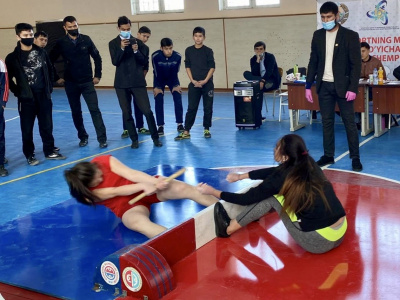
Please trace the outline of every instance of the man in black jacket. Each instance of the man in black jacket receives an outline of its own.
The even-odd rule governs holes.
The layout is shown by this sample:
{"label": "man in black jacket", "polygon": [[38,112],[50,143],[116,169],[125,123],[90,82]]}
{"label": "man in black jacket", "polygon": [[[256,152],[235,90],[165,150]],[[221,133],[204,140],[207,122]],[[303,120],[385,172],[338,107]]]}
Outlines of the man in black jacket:
{"label": "man in black jacket", "polygon": [[118,29],[120,33],[117,37],[109,42],[109,47],[112,63],[116,68],[114,84],[119,102],[123,115],[124,124],[132,141],[131,148],[135,149],[139,147],[138,136],[135,126],[135,122],[132,116],[132,110],[131,106],[132,96],[134,96],[134,100],[140,110],[146,118],[154,145],[158,148],[162,146],[158,133],[153,113],[151,109],[147,91],[143,68],[148,62],[148,58],[143,53],[144,43],[140,40],[132,37],[130,30],[131,28],[131,21],[125,16],[118,18]]}
{"label": "man in black jacket", "polygon": [[15,29],[18,41],[17,46],[13,52],[7,55],[5,62],[8,70],[9,85],[10,89],[18,99],[18,107],[20,118],[20,123],[22,135],[23,151],[29,165],[33,166],[40,163],[35,157],[35,147],[33,141],[33,128],[36,116],[38,119],[39,130],[43,143],[43,149],[46,159],[58,160],[67,158],[60,154],[54,146],[54,138],[52,132],[53,128],[52,119],[52,103],[51,98],[53,79],[52,65],[46,52],[42,49],[33,44],[33,28],[30,24],[20,23],[15,26]]}
{"label": "man in black jacket", "polygon": [[[143,47],[141,47],[141,52],[146,58],[146,63],[143,67],[144,75],[145,79],[149,69],[149,48],[146,44],[151,35],[151,30],[146,26],[141,26],[138,31],[136,38],[143,42]],[[137,105],[136,101],[133,101],[134,113],[135,118],[136,126],[138,133],[142,134],[147,135],[151,134],[149,130],[144,127],[144,119],[143,121],[144,116],[143,114]],[[121,138],[128,138],[129,136],[128,129],[127,131],[125,125],[123,125],[124,130],[122,134],[121,133]]]}
{"label": "man in black jacket", "polygon": [[246,80],[256,80],[260,81],[260,89],[262,92],[266,92],[277,89],[279,88],[281,81],[281,76],[280,76],[276,60],[274,55],[265,51],[266,47],[265,43],[261,41],[255,43],[254,48],[255,55],[250,59],[250,63],[251,71],[245,71],[243,74]]}
{"label": "man in black jacket", "polygon": [[[99,108],[97,94],[94,85],[98,84],[101,78],[102,64],[101,57],[98,51],[90,37],[79,33],[77,20],[72,16],[68,16],[64,18],[63,23],[66,35],[57,41],[56,44],[50,53],[50,58],[53,63],[57,60],[60,55],[63,57],[65,66],[64,77],[59,79],[57,83],[65,85],[65,89],[71,110],[74,124],[78,132],[78,138],[80,139],[79,146],[84,148],[88,143],[88,135],[84,126],[81,107],[80,96],[82,95],[85,100],[92,118],[100,148],[107,148],[107,140],[106,131],[101,112]],[[95,67],[94,78],[90,58],[91,56],[94,61]]]}
{"label": "man in black jacket", "polygon": [[[250,59],[250,63],[251,71],[245,71],[243,74],[246,80],[256,80],[260,82],[260,88],[261,94],[267,92],[278,89],[281,83],[281,76],[279,72],[276,60],[274,55],[265,51],[266,47],[265,42],[259,41],[254,44],[254,49],[255,55]],[[262,95],[261,95],[258,102],[255,104],[260,112],[261,113],[262,109],[263,99]]]}
{"label": "man in black jacket", "polygon": [[306,82],[306,98],[309,102],[313,102],[311,90],[312,83],[316,80],[316,92],[317,90],[323,129],[323,140],[324,154],[317,162],[318,166],[323,166],[334,163],[335,145],[334,125],[335,121],[335,104],[338,104],[347,135],[350,157],[352,160],[352,167],[353,171],[361,171],[363,167],[360,161],[358,132],[355,121],[354,108],[354,102],[358,89],[359,79],[361,72],[361,57],[359,37],[358,33],[341,26],[337,21],[339,16],[337,3],[327,1],[320,8],[320,12],[323,28],[314,32],[311,45],[311,51]]}

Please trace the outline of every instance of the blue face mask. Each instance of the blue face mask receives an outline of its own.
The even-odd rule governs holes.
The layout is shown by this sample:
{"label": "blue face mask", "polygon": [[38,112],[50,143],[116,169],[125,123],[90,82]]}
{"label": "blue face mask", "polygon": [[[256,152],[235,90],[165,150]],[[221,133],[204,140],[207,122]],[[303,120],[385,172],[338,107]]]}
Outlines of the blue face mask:
{"label": "blue face mask", "polygon": [[131,31],[120,31],[120,36],[125,39],[126,39],[130,38],[131,34]]}
{"label": "blue face mask", "polygon": [[333,29],[336,25],[336,21],[334,20],[327,22],[322,22],[322,25],[324,29],[329,31],[329,30]]}

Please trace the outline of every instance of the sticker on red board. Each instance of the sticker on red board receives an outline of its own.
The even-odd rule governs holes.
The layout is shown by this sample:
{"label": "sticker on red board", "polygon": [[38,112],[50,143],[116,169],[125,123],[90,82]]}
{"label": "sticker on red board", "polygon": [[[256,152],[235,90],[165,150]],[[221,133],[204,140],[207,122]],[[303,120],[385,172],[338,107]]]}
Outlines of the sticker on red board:
{"label": "sticker on red board", "polygon": [[107,284],[112,285],[116,285],[119,281],[119,275],[118,268],[113,263],[109,261],[106,261],[102,263],[101,268],[101,273],[102,277]]}
{"label": "sticker on red board", "polygon": [[139,273],[135,268],[131,267],[126,267],[128,268],[125,268],[122,274],[123,281],[125,285],[130,291],[137,292],[142,288],[142,279]]}

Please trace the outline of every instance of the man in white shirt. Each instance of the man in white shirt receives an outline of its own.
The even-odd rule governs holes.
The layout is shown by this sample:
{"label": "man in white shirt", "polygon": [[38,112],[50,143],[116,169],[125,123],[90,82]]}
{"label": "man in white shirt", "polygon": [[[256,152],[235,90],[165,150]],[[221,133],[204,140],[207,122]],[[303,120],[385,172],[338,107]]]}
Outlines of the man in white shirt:
{"label": "man in white shirt", "polygon": [[334,125],[335,121],[335,105],[338,104],[346,132],[352,166],[352,171],[362,171],[363,167],[360,161],[359,146],[359,138],[354,116],[354,102],[358,89],[359,78],[361,70],[361,58],[359,37],[358,33],[343,27],[337,22],[339,16],[337,3],[328,1],[321,6],[320,12],[323,28],[316,31],[314,33],[311,45],[311,51],[306,82],[306,89],[305,96],[309,102],[313,102],[311,90],[312,83],[316,80],[316,87],[322,120],[323,130],[323,139],[324,155],[316,162],[320,167],[334,163],[335,145]]}

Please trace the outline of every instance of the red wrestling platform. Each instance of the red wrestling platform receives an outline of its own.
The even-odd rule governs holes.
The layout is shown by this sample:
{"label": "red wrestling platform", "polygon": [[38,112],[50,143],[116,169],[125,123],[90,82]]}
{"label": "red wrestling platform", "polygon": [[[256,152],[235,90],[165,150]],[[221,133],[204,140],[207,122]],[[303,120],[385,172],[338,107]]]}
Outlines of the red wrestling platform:
{"label": "red wrestling platform", "polygon": [[[139,243],[129,230],[124,230],[113,216],[102,210],[93,212],[69,202],[61,207],[52,208],[53,213],[42,212],[37,216],[33,215],[25,222],[18,220],[19,234],[13,231],[13,223],[2,227],[0,239],[1,243],[8,242],[1,247],[1,281],[54,296],[40,299],[146,299],[243,299],[398,299],[400,260],[398,255],[400,223],[399,183],[366,175],[334,170],[325,170],[346,210],[348,221],[348,232],[341,246],[327,253],[318,255],[306,252],[293,241],[275,213],[269,214],[226,239],[215,238],[211,207],[181,221],[179,225],[153,239]],[[118,282],[109,289],[96,293],[90,290],[101,274],[98,268],[106,261],[116,262],[120,257],[109,258],[113,253],[126,250],[128,258],[114,270],[108,264],[104,264],[104,276],[112,282]],[[201,176],[195,177],[189,172],[184,180],[194,184],[205,176],[216,182],[227,176],[225,171],[207,170]],[[170,215],[175,212],[186,210],[181,206],[164,207],[159,208]],[[47,222],[47,238],[40,234],[43,223],[36,224],[38,218]],[[58,241],[56,235],[71,226],[77,230],[60,236]],[[20,298],[10,298],[1,285],[0,294],[7,300]],[[71,217],[85,219],[71,224]],[[23,293],[24,299],[39,299]],[[235,216],[231,206],[228,210],[231,216]],[[99,223],[99,217],[109,221],[103,223]],[[52,233],[52,226],[58,226],[56,231]],[[54,223],[51,227],[51,221],[54,214]],[[104,233],[106,227],[112,231]],[[190,206],[193,202],[183,201]],[[236,171],[248,171],[242,168]],[[10,249],[10,256],[5,256]],[[146,261],[146,256],[153,258]],[[26,243],[23,237],[29,238]],[[142,285],[134,285],[140,281]],[[119,285],[117,294],[115,288]]]}
{"label": "red wrestling platform", "polygon": [[[400,184],[386,180],[354,173],[332,170],[325,170],[325,174],[333,183],[334,187],[346,210],[349,225],[347,234],[341,246],[325,254],[310,254],[297,245],[287,232],[276,213],[269,214],[226,239],[217,238],[208,232],[197,233],[204,229],[203,223],[213,230],[212,208],[208,208],[191,219],[144,244],[164,257],[168,265],[168,272],[172,274],[176,287],[161,295],[162,285],[153,284],[153,295],[146,289],[137,292],[127,291],[128,296],[121,299],[207,299],[398,299],[400,261],[397,252],[400,247],[398,236],[400,229],[400,204],[398,196]],[[235,205],[228,209],[231,217],[237,214],[231,211],[238,209]],[[211,239],[205,243],[205,236]]]}

